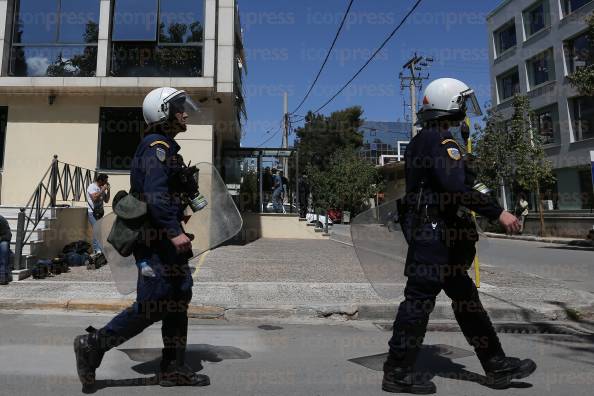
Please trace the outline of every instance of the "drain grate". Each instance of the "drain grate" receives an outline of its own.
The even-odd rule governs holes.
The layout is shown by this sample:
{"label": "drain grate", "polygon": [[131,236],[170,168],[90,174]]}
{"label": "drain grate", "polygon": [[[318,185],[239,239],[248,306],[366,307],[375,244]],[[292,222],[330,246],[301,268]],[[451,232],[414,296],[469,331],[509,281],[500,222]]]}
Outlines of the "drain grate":
{"label": "drain grate", "polygon": [[[529,323],[513,323],[495,323],[494,326],[498,333],[513,334],[540,334],[563,335],[570,335],[587,336],[592,334],[579,329],[575,328],[568,324],[547,322]],[[430,332],[461,332],[457,323],[430,323],[427,330]],[[383,331],[393,331],[393,323],[374,323],[374,325]]]}

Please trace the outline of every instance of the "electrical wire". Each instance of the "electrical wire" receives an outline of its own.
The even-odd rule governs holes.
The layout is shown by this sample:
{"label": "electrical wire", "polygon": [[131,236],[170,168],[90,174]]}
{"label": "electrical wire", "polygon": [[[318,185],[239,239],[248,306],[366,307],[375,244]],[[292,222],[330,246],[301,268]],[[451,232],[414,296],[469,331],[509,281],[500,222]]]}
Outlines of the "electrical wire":
{"label": "electrical wire", "polygon": [[[265,144],[267,143],[275,137],[281,132],[283,125],[284,120],[282,118],[280,122],[280,123],[275,132],[268,138],[263,142],[257,146],[256,145],[257,148],[261,147]],[[273,129],[271,129],[264,134],[267,134],[273,131]]]}
{"label": "electrical wire", "polygon": [[420,5],[423,0],[417,0],[415,4],[411,9],[404,17],[395,29],[391,33],[383,42],[380,46],[372,55],[367,61],[348,82],[327,101],[313,113],[318,113],[322,110],[328,105],[346,89],[365,69],[373,60],[377,55],[388,43],[394,36],[414,12]]}
{"label": "electrical wire", "polygon": [[354,0],[350,0],[346,11],[344,15],[340,25],[336,33],[332,43],[320,68],[314,80],[306,94],[298,106],[290,113],[292,114],[296,113],[303,105],[313,90],[323,71],[327,63],[337,41],[343,28],[347,18],[350,13]]}

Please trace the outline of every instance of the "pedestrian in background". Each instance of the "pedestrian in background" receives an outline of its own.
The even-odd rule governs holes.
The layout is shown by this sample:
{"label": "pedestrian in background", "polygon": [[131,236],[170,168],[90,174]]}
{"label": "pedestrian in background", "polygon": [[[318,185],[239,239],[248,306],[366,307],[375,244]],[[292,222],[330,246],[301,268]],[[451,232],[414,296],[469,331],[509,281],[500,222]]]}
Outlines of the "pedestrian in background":
{"label": "pedestrian in background", "polygon": [[269,202],[271,202],[271,197],[273,189],[273,178],[270,167],[266,167],[262,176],[262,190],[263,198],[262,196],[263,208],[263,212],[267,212],[267,207]]}
{"label": "pedestrian in background", "polygon": [[529,213],[529,204],[524,193],[520,193],[519,200],[516,209],[516,215],[519,219],[520,223],[520,227],[519,234],[522,234],[523,232],[526,218]]}
{"label": "pedestrian in background", "polygon": [[299,207],[299,214],[300,218],[304,219],[306,218],[309,201],[310,189],[309,183],[307,177],[308,176],[304,173],[298,178],[298,185]]}
{"label": "pedestrian in background", "polygon": [[[108,203],[110,198],[110,186],[108,182],[108,175],[102,173],[97,175],[95,181],[87,187],[88,217],[91,227],[94,227],[97,221],[103,217],[104,213],[104,203]],[[97,240],[93,237],[93,248],[95,253],[101,253],[101,249]]]}
{"label": "pedestrian in background", "polygon": [[273,209],[275,213],[281,213],[283,208],[282,205],[282,192],[283,194],[282,185],[282,180],[276,168],[272,169],[273,190],[272,197],[273,205]]}
{"label": "pedestrian in background", "polygon": [[284,172],[280,170],[279,174],[280,174],[282,189],[282,200],[284,204],[285,198],[290,205],[289,199],[288,190],[289,183],[288,179],[284,176]]}
{"label": "pedestrian in background", "polygon": [[12,237],[12,235],[8,221],[2,216],[0,214],[0,285],[6,285],[12,281],[11,268],[10,258],[11,254],[10,248],[10,244]]}

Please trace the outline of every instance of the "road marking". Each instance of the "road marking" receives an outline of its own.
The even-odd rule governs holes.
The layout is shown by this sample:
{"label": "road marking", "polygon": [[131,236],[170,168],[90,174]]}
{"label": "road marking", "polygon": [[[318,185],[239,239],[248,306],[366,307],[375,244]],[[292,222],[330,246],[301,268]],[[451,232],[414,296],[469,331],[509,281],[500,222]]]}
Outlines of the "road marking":
{"label": "road marking", "polygon": [[193,275],[193,279],[196,280],[198,275],[201,268],[204,263],[207,256],[210,252],[210,249],[199,256],[199,259],[196,267],[195,268]]}

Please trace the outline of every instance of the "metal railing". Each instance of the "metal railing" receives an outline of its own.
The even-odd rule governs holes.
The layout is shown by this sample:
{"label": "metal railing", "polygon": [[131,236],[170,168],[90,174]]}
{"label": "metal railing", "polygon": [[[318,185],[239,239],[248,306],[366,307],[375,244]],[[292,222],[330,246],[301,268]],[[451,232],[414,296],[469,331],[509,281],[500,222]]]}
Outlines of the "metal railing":
{"label": "metal railing", "polygon": [[52,162],[36,187],[26,206],[21,208],[18,217],[14,265],[15,269],[23,269],[22,256],[23,247],[29,240],[48,211],[57,206],[59,202],[86,202],[86,189],[95,179],[96,171],[58,161],[58,156],[54,155]]}

